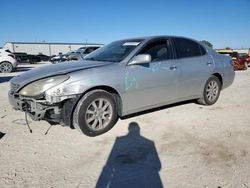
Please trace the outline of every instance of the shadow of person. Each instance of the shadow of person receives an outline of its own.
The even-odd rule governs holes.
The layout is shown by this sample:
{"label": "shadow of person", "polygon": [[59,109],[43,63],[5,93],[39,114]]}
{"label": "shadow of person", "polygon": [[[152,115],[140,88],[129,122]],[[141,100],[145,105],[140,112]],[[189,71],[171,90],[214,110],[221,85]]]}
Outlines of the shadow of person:
{"label": "shadow of person", "polygon": [[153,141],[145,138],[140,135],[140,126],[135,122],[129,123],[129,133],[125,136],[117,137],[108,159],[96,184],[96,188],[118,188],[129,187],[127,188],[136,187],[147,187],[162,188],[163,186],[159,174],[161,167],[161,163],[159,158]]}

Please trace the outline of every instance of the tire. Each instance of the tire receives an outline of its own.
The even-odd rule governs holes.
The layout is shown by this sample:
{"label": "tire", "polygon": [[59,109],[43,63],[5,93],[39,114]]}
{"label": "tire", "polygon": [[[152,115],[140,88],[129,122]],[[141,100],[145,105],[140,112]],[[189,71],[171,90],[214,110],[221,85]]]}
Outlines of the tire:
{"label": "tire", "polygon": [[8,73],[12,72],[13,68],[13,66],[10,62],[4,61],[5,62],[1,62],[0,65],[0,72],[4,73]]}
{"label": "tire", "polygon": [[93,90],[82,97],[79,102],[78,102],[73,114],[73,126],[79,130],[86,135],[91,137],[100,135],[108,131],[114,126],[118,119],[117,106],[115,100],[115,98],[109,93],[103,90]]}
{"label": "tire", "polygon": [[204,88],[203,93],[203,94],[202,98],[201,98],[196,101],[200,104],[205,105],[212,105],[217,102],[218,99],[220,94],[222,84],[220,80],[215,76],[211,76],[207,81]]}

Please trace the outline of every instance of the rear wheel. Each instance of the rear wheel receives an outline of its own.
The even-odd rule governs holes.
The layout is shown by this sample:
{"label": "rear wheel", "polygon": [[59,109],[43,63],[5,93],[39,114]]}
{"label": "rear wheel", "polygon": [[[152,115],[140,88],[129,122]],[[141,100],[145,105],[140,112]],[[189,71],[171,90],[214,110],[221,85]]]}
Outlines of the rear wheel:
{"label": "rear wheel", "polygon": [[2,62],[0,65],[0,72],[4,73],[8,73],[12,72],[13,68],[12,64],[10,62],[4,61],[6,62]]}
{"label": "rear wheel", "polygon": [[82,97],[83,98],[79,101],[73,114],[73,125],[74,127],[79,129],[80,131],[86,135],[91,136],[97,136],[106,132],[112,128],[115,124],[117,121],[118,117],[117,113],[117,109],[114,97],[109,93],[103,90],[94,90]]}
{"label": "rear wheel", "polygon": [[213,105],[218,99],[220,94],[221,86],[221,81],[215,76],[213,76],[209,78],[206,83],[203,91],[203,95],[202,98],[198,99],[198,103],[205,105]]}

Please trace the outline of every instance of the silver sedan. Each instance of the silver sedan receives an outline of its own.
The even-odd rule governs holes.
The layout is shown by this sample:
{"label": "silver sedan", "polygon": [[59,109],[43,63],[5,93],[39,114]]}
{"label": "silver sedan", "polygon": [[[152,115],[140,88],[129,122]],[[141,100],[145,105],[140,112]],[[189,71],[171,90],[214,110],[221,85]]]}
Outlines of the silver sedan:
{"label": "silver sedan", "polygon": [[173,103],[192,99],[196,99],[200,104],[207,105],[212,105],[218,100],[221,90],[231,85],[234,79],[235,74],[233,68],[231,59],[216,52],[198,41],[182,37],[170,36],[157,36],[122,40],[113,42],[101,48],[86,56],[83,61],[72,62],[60,64],[51,65],[31,70],[10,80],[11,88],[9,92],[9,99],[10,103],[15,109],[23,111],[30,115],[33,120],[45,120],[52,124],[59,124],[79,129],[83,133],[89,136],[96,136],[104,133],[112,128],[116,123],[118,118],[139,112]]}

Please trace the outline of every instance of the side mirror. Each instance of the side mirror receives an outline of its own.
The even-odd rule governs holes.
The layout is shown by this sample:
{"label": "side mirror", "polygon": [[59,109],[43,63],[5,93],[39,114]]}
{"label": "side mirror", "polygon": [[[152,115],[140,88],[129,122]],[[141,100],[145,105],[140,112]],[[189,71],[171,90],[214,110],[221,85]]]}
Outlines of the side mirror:
{"label": "side mirror", "polygon": [[128,65],[136,65],[145,64],[149,64],[151,61],[151,55],[147,54],[140,54],[132,58],[130,62],[129,61]]}

